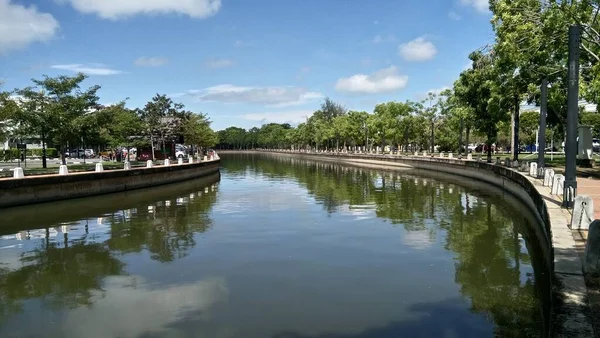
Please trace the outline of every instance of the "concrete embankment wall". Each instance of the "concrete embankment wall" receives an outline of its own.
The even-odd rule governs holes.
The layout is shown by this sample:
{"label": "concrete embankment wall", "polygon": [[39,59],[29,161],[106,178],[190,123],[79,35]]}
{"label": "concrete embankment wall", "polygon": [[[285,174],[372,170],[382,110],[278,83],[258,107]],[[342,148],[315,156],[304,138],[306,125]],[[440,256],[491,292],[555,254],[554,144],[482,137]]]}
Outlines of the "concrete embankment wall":
{"label": "concrete embankment wall", "polygon": [[51,175],[29,176],[19,179],[12,178],[0,179],[0,208],[91,196],[151,187],[197,178],[213,174],[219,171],[220,159],[189,164],[162,166],[157,166],[150,168],[136,168],[128,170],[114,170],[99,172],[92,172],[74,173],[66,175]]}
{"label": "concrete embankment wall", "polygon": [[[581,263],[568,227],[568,212],[553,204],[552,200],[535,184],[535,180],[509,168],[484,162],[435,157],[386,155],[331,153],[313,153],[281,151],[239,151],[236,153],[255,153],[299,157],[324,161],[330,161],[352,165],[385,167],[389,169],[405,169],[440,172],[462,177],[466,180],[476,180],[496,186],[518,198],[531,212],[537,219],[532,229],[535,233],[534,245],[542,254],[547,271],[551,272],[550,276],[536,274],[536,284],[542,284],[542,290],[552,290],[550,295],[541,295],[542,301],[550,308],[544,311],[548,322],[547,331],[549,337],[593,337],[593,331],[586,315],[588,311],[585,299],[586,289],[581,269]],[[221,154],[237,152],[220,151]]]}

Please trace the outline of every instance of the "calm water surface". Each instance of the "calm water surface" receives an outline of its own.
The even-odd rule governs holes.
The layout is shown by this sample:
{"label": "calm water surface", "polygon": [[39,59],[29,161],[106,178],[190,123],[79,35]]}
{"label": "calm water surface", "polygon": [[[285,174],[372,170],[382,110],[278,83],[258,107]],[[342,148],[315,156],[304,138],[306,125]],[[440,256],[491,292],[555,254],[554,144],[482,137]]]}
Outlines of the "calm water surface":
{"label": "calm water surface", "polygon": [[415,175],[410,172],[387,172],[274,156],[225,155],[220,176],[140,191],[0,211],[0,337],[214,337],[265,338],[486,337],[543,337],[546,315],[545,290],[540,281],[546,274],[532,240],[531,219],[500,193],[461,185],[456,181]]}

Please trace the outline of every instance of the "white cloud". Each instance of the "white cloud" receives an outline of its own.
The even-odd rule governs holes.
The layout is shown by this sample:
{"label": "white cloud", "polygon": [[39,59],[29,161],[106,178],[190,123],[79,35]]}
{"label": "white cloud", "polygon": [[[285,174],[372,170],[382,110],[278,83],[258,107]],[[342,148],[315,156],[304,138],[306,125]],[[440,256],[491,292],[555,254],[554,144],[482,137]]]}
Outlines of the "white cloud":
{"label": "white cloud", "polygon": [[253,113],[242,115],[243,119],[264,123],[284,123],[297,124],[306,121],[306,119],[312,115],[313,111],[298,110],[300,111],[271,112],[259,113]]}
{"label": "white cloud", "polygon": [[62,65],[52,65],[51,68],[55,69],[66,70],[78,73],[80,72],[89,75],[114,75],[124,73],[121,71],[109,68],[102,64],[64,64]]}
{"label": "white cloud", "polygon": [[168,59],[163,57],[141,57],[137,59],[136,59],[134,63],[136,66],[145,67],[157,67],[166,64],[168,61]]}
{"label": "white cloud", "polygon": [[163,336],[172,336],[170,325],[190,314],[202,313],[203,316],[209,316],[211,311],[216,305],[227,302],[229,293],[226,282],[223,278],[212,277],[193,283],[162,287],[154,287],[140,276],[122,277],[108,277],[104,282],[104,290],[93,293],[94,306],[80,307],[69,312],[62,323],[61,329],[65,330],[67,336],[74,336],[94,338],[113,337],[134,338],[149,333],[154,333]]}
{"label": "white cloud", "polygon": [[205,65],[206,67],[212,69],[226,68],[235,65],[235,61],[228,59],[213,59],[205,61]]}
{"label": "white cloud", "polygon": [[0,55],[11,51],[21,49],[32,43],[46,41],[54,37],[59,28],[59,23],[51,14],[39,12],[34,5],[27,7],[11,2],[11,0],[0,0]]}
{"label": "white cloud", "polygon": [[404,88],[407,84],[408,80],[408,76],[400,75],[396,66],[392,66],[381,70],[369,75],[363,74],[357,74],[347,78],[340,78],[335,85],[336,90],[343,92],[363,94],[371,94],[395,91]]}
{"label": "white cloud", "polygon": [[489,11],[489,0],[460,0],[460,3],[465,6],[469,6],[474,8],[477,11],[481,13],[488,13]]}
{"label": "white cloud", "polygon": [[95,14],[102,18],[107,19],[116,20],[134,16],[140,14],[164,14],[171,13],[187,15],[193,18],[205,18],[213,15],[217,13],[221,6],[221,0],[100,0],[61,0],[71,4],[73,8],[82,13],[91,14]]}
{"label": "white cloud", "polygon": [[448,89],[450,89],[450,87],[446,86],[443,87],[429,90],[427,93],[432,93],[438,95],[442,94],[440,93]]}
{"label": "white cloud", "polygon": [[457,13],[453,11],[451,11],[448,13],[448,17],[453,20],[461,20],[461,16]]}
{"label": "white cloud", "polygon": [[426,92],[421,92],[416,95],[418,101],[419,100],[423,100],[427,98],[429,93],[434,93],[432,94],[440,95],[441,93],[442,92],[447,89],[451,89],[450,87],[446,86],[443,87],[434,89],[431,89]]}
{"label": "white cloud", "polygon": [[398,53],[404,60],[409,61],[422,61],[431,60],[437,53],[437,49],[434,44],[427,40],[423,37],[420,37],[407,43],[401,44],[398,49]]}
{"label": "white cloud", "polygon": [[373,38],[372,42],[376,44],[388,42],[394,42],[396,41],[396,37],[394,35],[390,34],[386,36],[378,35],[377,35]]}
{"label": "white cloud", "polygon": [[202,101],[212,101],[224,103],[239,103],[262,104],[274,107],[280,107],[303,104],[313,100],[320,99],[324,97],[321,93],[315,92],[311,92],[303,88],[295,87],[241,87],[228,84],[225,84],[206,88],[202,90],[190,90],[185,94],[193,96]]}

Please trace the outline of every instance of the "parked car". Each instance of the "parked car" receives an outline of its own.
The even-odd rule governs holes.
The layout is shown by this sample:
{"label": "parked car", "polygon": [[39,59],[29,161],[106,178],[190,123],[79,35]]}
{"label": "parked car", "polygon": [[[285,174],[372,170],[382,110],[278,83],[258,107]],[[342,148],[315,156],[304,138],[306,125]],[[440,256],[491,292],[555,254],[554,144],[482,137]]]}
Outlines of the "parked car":
{"label": "parked car", "polygon": [[600,152],[600,140],[597,138],[593,138],[592,141],[593,152]]}

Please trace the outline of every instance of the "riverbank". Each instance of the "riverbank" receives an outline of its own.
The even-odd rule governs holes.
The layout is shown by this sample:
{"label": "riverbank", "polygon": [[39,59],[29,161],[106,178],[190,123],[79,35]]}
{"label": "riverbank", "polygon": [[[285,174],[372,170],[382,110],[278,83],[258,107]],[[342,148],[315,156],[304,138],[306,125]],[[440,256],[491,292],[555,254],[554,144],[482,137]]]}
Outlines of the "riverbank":
{"label": "riverbank", "polygon": [[166,165],[138,168],[72,173],[65,175],[45,175],[27,176],[23,178],[6,178],[0,179],[0,208],[18,206],[99,195],[145,188],[183,181],[207,176],[219,172],[220,160],[216,159],[191,163]]}
{"label": "riverbank", "polygon": [[[389,169],[415,169],[448,173],[468,179],[481,181],[498,187],[514,195],[538,216],[537,239],[547,259],[547,264],[553,273],[550,330],[555,337],[592,337],[594,333],[588,316],[589,312],[586,295],[587,291],[584,280],[581,261],[573,233],[568,226],[570,222],[570,213],[561,207],[547,187],[543,187],[539,180],[528,177],[512,169],[483,162],[434,157],[365,154],[325,153],[313,153],[281,151],[241,151],[245,153],[255,153],[308,158],[362,166],[378,166]],[[229,152],[220,151],[225,154]]]}

